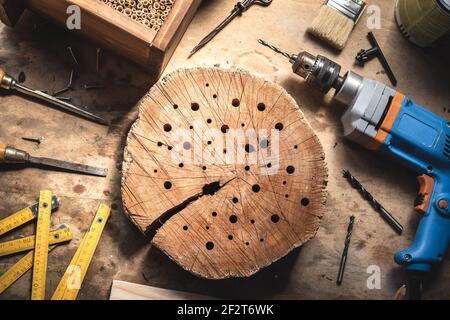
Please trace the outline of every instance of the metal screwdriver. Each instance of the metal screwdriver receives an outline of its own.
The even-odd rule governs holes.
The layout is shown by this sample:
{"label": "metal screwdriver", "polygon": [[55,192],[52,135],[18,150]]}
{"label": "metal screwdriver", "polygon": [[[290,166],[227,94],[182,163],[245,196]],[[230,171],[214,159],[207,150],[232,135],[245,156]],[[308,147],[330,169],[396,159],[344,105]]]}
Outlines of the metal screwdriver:
{"label": "metal screwdriver", "polygon": [[0,143],[0,162],[11,163],[29,163],[34,164],[61,169],[73,172],[81,173],[96,176],[107,177],[108,170],[104,168],[99,168],[80,164],[62,161],[53,159],[37,157],[31,156],[28,152],[9,146]]}
{"label": "metal screwdriver", "polygon": [[14,90],[22,93],[28,96],[34,97],[47,102],[53,105],[76,114],[100,124],[108,125],[107,121],[91,113],[73,105],[40,91],[32,89],[22,85],[11,76],[6,73],[6,71],[0,68],[0,88],[8,90]]}

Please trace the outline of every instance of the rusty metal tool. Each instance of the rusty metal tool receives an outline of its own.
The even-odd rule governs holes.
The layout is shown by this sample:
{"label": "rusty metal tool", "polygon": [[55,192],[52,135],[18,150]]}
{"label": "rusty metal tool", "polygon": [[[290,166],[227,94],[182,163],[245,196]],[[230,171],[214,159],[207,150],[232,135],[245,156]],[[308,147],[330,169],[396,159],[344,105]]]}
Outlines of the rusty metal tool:
{"label": "rusty metal tool", "polygon": [[37,157],[31,156],[28,152],[9,146],[0,143],[0,162],[11,163],[29,163],[43,166],[48,167],[57,168],[69,171],[74,172],[97,176],[106,177],[108,172],[108,170],[104,168],[99,168],[80,164],[67,162],[53,159]]}
{"label": "rusty metal tool", "polygon": [[41,91],[35,90],[27,87],[20,84],[12,77],[6,73],[6,71],[0,68],[0,88],[8,90],[14,90],[22,93],[28,96],[34,97],[47,102],[53,105],[76,114],[85,118],[104,125],[108,125],[107,121],[87,111],[66,102],[56,98]]}
{"label": "rusty metal tool", "polygon": [[193,55],[207,44],[222,30],[235,18],[242,15],[246,11],[253,5],[269,6],[272,2],[272,0],[245,0],[245,1],[237,3],[229,16],[218,26],[210,33],[203,39],[201,41],[190,53],[189,57]]}

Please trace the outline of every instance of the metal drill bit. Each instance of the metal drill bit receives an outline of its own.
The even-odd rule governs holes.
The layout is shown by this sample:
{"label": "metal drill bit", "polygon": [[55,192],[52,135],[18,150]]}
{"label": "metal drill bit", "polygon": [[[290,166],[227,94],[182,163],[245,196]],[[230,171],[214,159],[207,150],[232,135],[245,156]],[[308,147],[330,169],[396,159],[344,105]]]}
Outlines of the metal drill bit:
{"label": "metal drill bit", "polygon": [[222,30],[233,20],[237,17],[242,15],[246,11],[253,5],[269,6],[273,0],[245,0],[242,2],[238,2],[233,9],[231,13],[225,20],[203,39],[200,42],[191,52],[189,56],[190,57],[202,48],[207,44]]}
{"label": "metal drill bit", "polygon": [[290,54],[276,47],[261,39],[258,39],[258,42],[263,45],[269,48],[277,53],[282,55],[290,60],[296,60],[298,55]]}
{"label": "metal drill bit", "polygon": [[108,170],[105,168],[99,168],[80,164],[62,161],[53,159],[37,157],[31,156],[28,152],[9,146],[0,143],[0,162],[15,163],[28,163],[40,165],[44,166],[49,167],[57,168],[69,171],[74,172],[97,176],[106,177]]}
{"label": "metal drill bit", "polygon": [[41,91],[35,90],[22,85],[17,82],[14,78],[7,74],[4,70],[0,68],[0,88],[8,90],[15,90],[24,94],[47,102],[53,105],[61,108],[76,114],[83,117],[104,125],[108,125],[107,121],[87,111],[63,101]]}
{"label": "metal drill bit", "polygon": [[354,216],[351,216],[347,231],[347,233],[345,241],[344,249],[341,257],[339,270],[338,273],[337,282],[336,280],[337,285],[341,285],[342,284],[347,260],[348,256],[348,252],[352,235],[355,218]]}
{"label": "metal drill bit", "polygon": [[371,204],[371,205],[383,218],[398,234],[401,234],[403,230],[403,226],[372,196],[372,194],[367,191],[362,185],[348,170],[344,170],[343,175],[349,182],[352,186],[354,188],[358,190],[365,200]]}

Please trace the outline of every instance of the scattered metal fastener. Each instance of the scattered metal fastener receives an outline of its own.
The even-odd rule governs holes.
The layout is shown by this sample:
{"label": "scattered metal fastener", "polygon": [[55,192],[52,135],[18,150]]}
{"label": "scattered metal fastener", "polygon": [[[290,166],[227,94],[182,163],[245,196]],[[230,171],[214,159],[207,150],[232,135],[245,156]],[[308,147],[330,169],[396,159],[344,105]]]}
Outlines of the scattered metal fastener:
{"label": "scattered metal fastener", "polygon": [[347,231],[347,233],[345,241],[344,249],[341,257],[339,270],[338,273],[337,282],[336,280],[337,285],[341,285],[343,281],[344,274],[347,260],[348,256],[348,252],[352,235],[355,218],[354,216],[351,216]]}
{"label": "scattered metal fastener", "polygon": [[43,137],[22,137],[23,140],[35,143],[39,145],[43,142],[45,138]]}
{"label": "scattered metal fastener", "polygon": [[76,67],[80,66],[79,65],[78,61],[71,46],[68,46],[67,49],[68,50],[72,60],[73,60],[75,68]]}
{"label": "scattered metal fastener", "polygon": [[253,5],[256,4],[263,6],[269,6],[272,2],[272,0],[245,0],[245,1],[237,3],[233,9],[230,15],[218,26],[210,33],[203,39],[201,41],[191,52],[189,56],[190,57],[202,48],[207,44],[222,30],[235,18],[242,15],[246,11]]}
{"label": "scattered metal fastener", "polygon": [[378,57],[383,67],[393,86],[397,86],[397,80],[389,64],[373,33],[369,31],[368,35],[368,39],[372,46],[373,47],[367,50],[363,49],[357,53],[356,60],[363,65],[368,61],[376,57]]}
{"label": "scattered metal fastener", "polygon": [[64,97],[58,96],[60,97],[55,97],[58,99],[64,101],[71,101],[72,99],[72,97]]}
{"label": "scattered metal fastener", "polygon": [[101,89],[105,87],[102,85],[89,85],[85,84],[84,86],[83,84],[83,88],[86,90]]}
{"label": "scattered metal fastener", "polygon": [[[53,96],[57,96],[58,95],[66,92],[72,89],[74,74],[74,72],[76,71],[72,70],[70,76],[68,85],[64,88],[56,92],[54,92]],[[62,100],[61,98],[60,100]]]}
{"label": "scattered metal fastener", "polygon": [[383,218],[400,236],[403,230],[403,226],[372,196],[372,194],[367,191],[362,185],[348,170],[344,170],[343,175],[349,182],[352,186],[354,188],[358,190],[365,200],[367,200],[371,205]]}
{"label": "scattered metal fastener", "polygon": [[96,72],[99,73],[100,69],[100,62],[101,52],[101,48],[97,48],[96,51]]}

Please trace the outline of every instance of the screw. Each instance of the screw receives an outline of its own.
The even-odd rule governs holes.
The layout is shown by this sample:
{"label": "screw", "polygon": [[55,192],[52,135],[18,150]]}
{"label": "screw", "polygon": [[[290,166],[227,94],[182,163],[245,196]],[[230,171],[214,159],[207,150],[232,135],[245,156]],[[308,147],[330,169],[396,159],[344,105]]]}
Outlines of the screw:
{"label": "screw", "polygon": [[31,142],[36,143],[39,145],[43,142],[44,138],[45,137],[22,137],[23,140]]}
{"label": "screw", "polygon": [[68,46],[67,49],[68,50],[71,57],[74,63],[74,66],[78,67],[79,65],[78,61],[75,55],[71,46]]}

